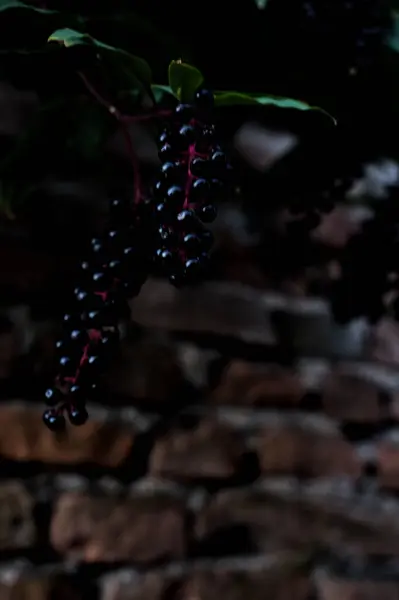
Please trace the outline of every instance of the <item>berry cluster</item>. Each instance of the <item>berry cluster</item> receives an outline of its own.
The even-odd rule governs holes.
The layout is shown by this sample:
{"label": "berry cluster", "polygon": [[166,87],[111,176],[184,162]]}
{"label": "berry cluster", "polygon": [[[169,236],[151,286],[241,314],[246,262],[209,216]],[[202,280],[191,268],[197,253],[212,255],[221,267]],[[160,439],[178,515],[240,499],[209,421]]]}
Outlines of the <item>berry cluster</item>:
{"label": "berry cluster", "polygon": [[110,227],[101,238],[92,238],[87,259],[81,262],[77,284],[73,294],[70,311],[63,318],[63,335],[56,344],[57,364],[57,374],[54,386],[45,391],[45,402],[50,407],[44,413],[43,418],[46,425],[51,429],[57,431],[64,429],[66,423],[64,412],[72,425],[80,425],[86,422],[88,415],[85,405],[87,401],[97,396],[100,390],[99,377],[112,355],[119,338],[118,322],[130,317],[128,299],[138,294],[147,276],[145,246],[140,237],[143,218],[138,211],[133,219],[129,203],[116,199],[111,202],[110,211]]}
{"label": "berry cluster", "polygon": [[205,229],[204,223],[211,223],[216,217],[215,203],[224,192],[229,168],[225,155],[215,141],[215,130],[210,121],[210,116],[213,106],[213,93],[200,88],[195,95],[194,105],[180,103],[176,108],[169,127],[163,131],[159,139],[160,145],[159,155],[162,163],[160,174],[154,190],[156,233],[156,248],[154,261],[158,269],[169,277],[170,282],[175,286],[195,281],[202,272],[208,261],[208,254],[213,242],[211,233]]}
{"label": "berry cluster", "polygon": [[216,218],[215,203],[224,192],[230,167],[223,152],[215,142],[215,130],[209,119],[213,106],[213,93],[201,88],[196,93],[194,105],[179,104],[173,114],[170,127],[160,135],[160,154],[162,166],[151,198],[143,199],[140,185],[133,207],[120,199],[111,201],[109,228],[102,237],[92,239],[87,259],[81,263],[77,285],[74,291],[70,311],[63,319],[64,334],[57,343],[57,373],[54,386],[45,391],[45,400],[48,407],[43,416],[45,424],[54,431],[63,430],[66,424],[65,412],[71,424],[78,425],[84,424],[88,417],[86,402],[96,397],[100,389],[100,377],[112,355],[119,338],[119,322],[130,317],[128,299],[138,294],[147,276],[154,268],[167,274],[171,283],[177,286],[195,281],[204,271],[213,240],[211,233],[203,226]]}

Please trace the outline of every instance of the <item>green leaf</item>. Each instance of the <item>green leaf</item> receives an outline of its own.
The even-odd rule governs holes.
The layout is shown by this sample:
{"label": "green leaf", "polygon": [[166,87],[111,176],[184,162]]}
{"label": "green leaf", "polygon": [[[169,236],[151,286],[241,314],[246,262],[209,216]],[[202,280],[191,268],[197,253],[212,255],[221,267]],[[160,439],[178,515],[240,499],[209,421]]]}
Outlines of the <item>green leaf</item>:
{"label": "green leaf", "polygon": [[399,11],[393,11],[391,17],[392,15],[393,25],[392,30],[386,42],[389,47],[395,52],[399,52]]}
{"label": "green leaf", "polygon": [[180,101],[187,102],[191,101],[197,88],[200,87],[204,80],[204,78],[201,72],[193,66],[179,60],[177,61],[172,61],[169,66],[168,78],[170,87],[174,95]]}
{"label": "green leaf", "polygon": [[173,92],[170,86],[161,85],[157,84],[152,84],[151,87],[156,104],[160,104],[170,99],[175,99],[176,97]]}
{"label": "green leaf", "polygon": [[103,43],[86,34],[70,29],[59,29],[51,34],[47,41],[58,43],[66,48],[72,48],[81,46],[93,48],[103,61],[105,67],[108,67],[109,74],[112,79],[117,80],[119,89],[127,89],[138,88],[144,91],[151,93],[150,85],[152,78],[151,69],[146,61],[123,50]]}
{"label": "green leaf", "polygon": [[336,121],[329,113],[318,107],[312,106],[302,101],[284,97],[252,93],[246,94],[238,92],[228,91],[215,92],[215,106],[219,107],[239,105],[253,105],[274,106],[280,108],[285,108],[306,111],[318,111],[323,113],[336,123]]}
{"label": "green leaf", "polygon": [[33,5],[27,4],[18,0],[0,0],[0,12],[11,10],[26,10],[30,12],[35,13],[46,15],[54,15],[59,14],[58,11],[41,8]]}

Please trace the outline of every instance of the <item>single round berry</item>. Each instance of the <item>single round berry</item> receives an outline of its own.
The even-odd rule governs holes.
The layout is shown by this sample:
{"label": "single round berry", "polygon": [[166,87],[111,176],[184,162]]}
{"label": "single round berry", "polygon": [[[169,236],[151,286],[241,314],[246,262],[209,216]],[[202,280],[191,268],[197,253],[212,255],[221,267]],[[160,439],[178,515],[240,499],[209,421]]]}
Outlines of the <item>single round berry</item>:
{"label": "single round berry", "polygon": [[194,143],[196,138],[196,131],[194,127],[190,125],[183,125],[179,130],[179,141],[181,141],[186,145],[190,145]]}
{"label": "single round berry", "polygon": [[184,267],[184,273],[186,278],[190,281],[192,281],[196,279],[202,270],[202,266],[201,261],[197,258],[190,258],[185,262]]}
{"label": "single round berry", "polygon": [[194,212],[190,209],[186,209],[182,211],[177,215],[177,221],[180,227],[184,229],[185,227],[189,227],[196,223],[197,220]]}
{"label": "single round berry", "polygon": [[217,151],[212,154],[211,159],[213,163],[224,164],[226,163],[226,155],[221,151]]}
{"label": "single round berry", "polygon": [[179,164],[174,162],[167,162],[162,165],[161,169],[161,173],[162,177],[169,180],[170,179],[175,179],[177,176],[179,172],[180,168]]}
{"label": "single round berry", "polygon": [[126,237],[125,232],[119,229],[112,229],[107,232],[107,239],[113,246],[117,246],[123,243]]}
{"label": "single round berry", "polygon": [[84,404],[86,399],[85,395],[85,391],[83,387],[78,384],[74,384],[70,387],[68,397],[69,395],[69,400],[76,405],[80,405]]}
{"label": "single round berry", "polygon": [[91,278],[94,290],[99,291],[105,292],[109,287],[112,283],[108,274],[104,271],[98,271],[94,273],[93,272],[92,278]]}
{"label": "single round berry", "polygon": [[185,196],[184,190],[181,186],[174,185],[169,188],[166,192],[165,197],[165,202],[169,205],[174,208],[179,208],[179,206],[183,204]]}
{"label": "single round berry", "polygon": [[107,265],[107,270],[112,278],[116,278],[120,276],[122,271],[122,264],[120,260],[115,259],[110,261]]}
{"label": "single round berry", "polygon": [[69,338],[72,343],[78,345],[84,345],[88,340],[88,335],[86,331],[82,329],[73,329],[69,334]]}
{"label": "single round berry", "polygon": [[196,211],[196,213],[201,221],[205,223],[211,223],[215,220],[217,216],[217,211],[216,209],[213,205],[209,204],[201,207]]}
{"label": "single round berry", "polygon": [[71,424],[75,426],[79,426],[84,425],[87,421],[89,416],[86,408],[77,406],[72,404],[67,407],[68,420]]}
{"label": "single round berry", "polygon": [[155,255],[157,260],[161,265],[163,268],[168,269],[173,268],[174,264],[175,266],[176,259],[175,255],[169,250],[165,248],[159,248],[158,250],[157,248]]}
{"label": "single round berry", "polygon": [[46,426],[52,431],[57,432],[61,432],[65,430],[66,423],[64,417],[58,410],[54,409],[49,409],[43,412],[43,421]]}
{"label": "single round berry", "polygon": [[194,108],[192,105],[188,104],[181,103],[176,106],[175,111],[176,116],[181,120],[189,121],[194,115]]}
{"label": "single round berry", "polygon": [[202,238],[194,233],[189,233],[185,235],[184,236],[182,241],[184,249],[189,254],[198,252],[202,245]]}
{"label": "single round berry", "polygon": [[45,398],[45,403],[49,406],[55,406],[62,401],[63,397],[63,395],[59,389],[55,388],[48,388],[45,392],[44,394]]}
{"label": "single round berry", "polygon": [[194,180],[191,187],[190,194],[190,200],[194,202],[199,201],[207,197],[209,193],[210,189],[209,183],[206,179],[202,178],[197,178],[199,179]]}
{"label": "single round berry", "polygon": [[82,261],[80,264],[80,269],[84,274],[89,273],[91,269],[91,265],[90,264],[88,261]]}
{"label": "single round berry", "polygon": [[196,157],[191,160],[190,167],[190,169],[193,175],[200,177],[204,175],[205,175],[209,165],[208,161],[200,157]]}
{"label": "single round berry", "polygon": [[71,313],[65,313],[62,320],[64,326],[69,329],[71,328],[74,329],[80,325],[81,323],[80,315],[78,315]]}
{"label": "single round berry", "polygon": [[209,90],[204,88],[201,88],[196,91],[195,96],[195,103],[198,108],[203,110],[210,111],[213,109],[214,103],[214,97],[213,93]]}
{"label": "single round berry", "polygon": [[66,355],[65,356],[61,356],[58,361],[59,369],[59,373],[61,377],[69,376],[73,375],[76,370],[77,366],[76,361],[71,358],[73,357]]}
{"label": "single round berry", "polygon": [[175,153],[171,144],[165,143],[160,149],[158,154],[161,161],[167,161],[171,160],[174,156]]}

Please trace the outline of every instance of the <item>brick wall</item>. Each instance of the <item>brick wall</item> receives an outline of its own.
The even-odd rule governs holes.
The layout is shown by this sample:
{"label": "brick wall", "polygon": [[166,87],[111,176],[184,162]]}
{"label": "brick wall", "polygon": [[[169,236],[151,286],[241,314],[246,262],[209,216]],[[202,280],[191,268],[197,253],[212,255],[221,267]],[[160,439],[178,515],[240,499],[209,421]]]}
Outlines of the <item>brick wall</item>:
{"label": "brick wall", "polygon": [[[58,436],[47,431],[41,423],[41,406],[34,393],[51,355],[55,324],[45,319],[33,321],[25,303],[5,307],[0,346],[0,600],[213,600],[219,596],[229,600],[390,600],[399,599],[399,389],[397,332],[388,319],[372,332],[362,320],[341,328],[333,324],[327,306],[320,300],[242,285],[238,282],[214,282],[179,293],[161,282],[150,281],[131,308],[140,328],[129,331],[108,377],[110,392],[90,409],[91,419],[85,427]],[[27,281],[22,258],[17,269],[10,268],[10,256],[6,267],[13,276],[13,286]],[[32,284],[40,287],[49,269],[40,261]]]}

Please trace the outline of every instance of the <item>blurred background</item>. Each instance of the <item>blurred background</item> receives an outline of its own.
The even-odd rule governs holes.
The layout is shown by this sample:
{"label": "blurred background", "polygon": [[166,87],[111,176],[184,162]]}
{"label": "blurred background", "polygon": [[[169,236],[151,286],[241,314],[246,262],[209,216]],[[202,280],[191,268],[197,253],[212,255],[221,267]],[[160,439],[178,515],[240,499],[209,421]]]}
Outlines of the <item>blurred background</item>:
{"label": "blurred background", "polygon": [[[380,245],[368,244],[354,264],[363,277],[356,281],[357,305],[342,319],[331,311],[332,294],[343,256],[365,220],[378,218],[395,224],[399,179],[399,41],[395,3],[376,0],[270,0],[260,7],[250,0],[192,5],[137,0],[132,11],[131,3],[49,0],[47,9],[61,10],[66,27],[76,10],[92,36],[143,57],[150,63],[155,81],[166,85],[168,62],[179,57],[201,68],[211,88],[293,97],[321,107],[337,118],[337,127],[324,114],[267,107],[229,107],[215,114],[220,135],[232,158],[236,180],[234,195],[222,204],[212,229],[217,241],[207,282],[178,292],[162,279],[151,278],[131,305],[132,312],[117,358],[106,376],[108,391],[91,410],[88,424],[56,436],[42,425],[42,399],[62,315],[77,265],[91,237],[106,222],[109,198],[133,193],[132,171],[122,136],[69,73],[42,50],[43,40],[61,24],[34,15],[27,21],[19,3],[9,12],[0,1],[0,554],[0,600],[211,600],[222,594],[226,600],[393,600],[399,598],[399,327],[388,300],[377,313],[366,301],[374,296],[381,254]],[[145,181],[150,181],[159,165],[153,127],[135,123],[130,129]],[[129,97],[118,98],[130,110]]]}

